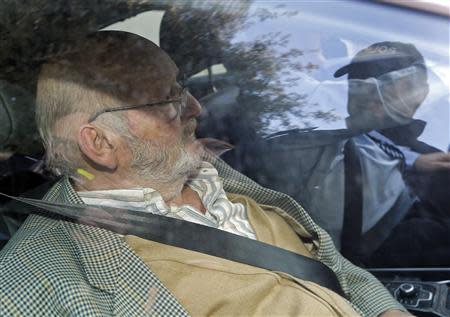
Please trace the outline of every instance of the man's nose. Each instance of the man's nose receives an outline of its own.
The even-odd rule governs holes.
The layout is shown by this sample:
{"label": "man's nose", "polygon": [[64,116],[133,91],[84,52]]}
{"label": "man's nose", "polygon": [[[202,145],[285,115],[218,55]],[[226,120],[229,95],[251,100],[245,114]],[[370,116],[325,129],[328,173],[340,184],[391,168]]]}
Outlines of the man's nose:
{"label": "man's nose", "polygon": [[196,98],[194,97],[189,93],[188,94],[186,107],[182,115],[183,118],[188,119],[195,117],[198,117],[202,110],[202,107]]}

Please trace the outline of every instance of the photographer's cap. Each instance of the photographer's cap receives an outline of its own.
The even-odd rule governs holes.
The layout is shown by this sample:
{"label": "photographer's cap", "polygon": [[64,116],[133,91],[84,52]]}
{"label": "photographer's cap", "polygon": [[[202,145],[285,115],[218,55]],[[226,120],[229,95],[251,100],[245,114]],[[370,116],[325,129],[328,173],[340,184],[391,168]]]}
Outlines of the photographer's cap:
{"label": "photographer's cap", "polygon": [[387,42],[376,43],[358,52],[351,61],[351,63],[337,70],[334,74],[335,78],[348,74],[348,79],[366,79],[372,77],[376,78],[386,73],[397,70],[409,67],[411,65],[420,63],[424,64],[424,58],[414,45],[398,42]]}

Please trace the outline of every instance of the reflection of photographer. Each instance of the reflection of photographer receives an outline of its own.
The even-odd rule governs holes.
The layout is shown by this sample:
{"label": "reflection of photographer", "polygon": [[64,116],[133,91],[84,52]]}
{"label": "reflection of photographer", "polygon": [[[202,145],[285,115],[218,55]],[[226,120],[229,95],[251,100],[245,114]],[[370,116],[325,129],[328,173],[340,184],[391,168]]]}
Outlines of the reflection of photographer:
{"label": "reflection of photographer", "polygon": [[[392,126],[410,126],[414,113],[428,94],[427,74],[423,58],[414,46],[400,43],[385,42],[373,45],[357,54],[351,64],[342,68],[334,74],[338,77],[347,72],[349,81],[349,95],[348,110],[350,115],[347,119],[348,126],[352,129],[370,130],[374,129],[378,130]],[[427,172],[445,170],[450,170],[450,153],[440,153],[410,154],[414,157],[407,163],[412,163],[412,167],[419,171]],[[407,129],[400,128],[398,132],[409,133]],[[404,53],[399,52],[404,49]],[[399,138],[394,135],[394,139]]]}
{"label": "reflection of photographer", "polygon": [[[412,119],[415,112],[428,94],[427,73],[423,57],[413,45],[396,42],[383,42],[374,44],[356,54],[351,63],[335,72],[335,78],[348,73],[348,108],[349,116],[346,120],[349,128],[359,134],[350,139],[346,146],[345,154],[347,162],[345,171],[352,170],[354,175],[346,176],[346,191],[350,188],[355,192],[346,195],[352,202],[346,205],[342,242],[343,251],[352,253],[352,236],[361,229],[363,240],[370,247],[380,243],[380,239],[387,237],[368,260],[371,264],[404,266],[450,264],[450,254],[446,251],[450,245],[450,218],[441,216],[430,203],[418,198],[407,184],[407,174],[412,170],[436,170],[449,168],[450,162],[448,153],[431,153],[421,154],[411,143],[401,144],[384,131],[402,131],[401,127],[405,127],[414,123]],[[347,178],[357,178],[357,180],[348,180]]]}

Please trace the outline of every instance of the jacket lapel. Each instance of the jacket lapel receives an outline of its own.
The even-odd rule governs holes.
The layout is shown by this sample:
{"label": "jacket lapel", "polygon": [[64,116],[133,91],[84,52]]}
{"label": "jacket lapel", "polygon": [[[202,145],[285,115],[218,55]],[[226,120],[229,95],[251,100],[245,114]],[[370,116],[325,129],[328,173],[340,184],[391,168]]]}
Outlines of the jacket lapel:
{"label": "jacket lapel", "polygon": [[[110,293],[114,292],[116,285],[116,281],[123,249],[126,245],[117,234],[100,228],[68,222],[64,222],[64,228],[77,251],[79,260],[81,261],[84,273],[90,284],[95,287]],[[58,203],[84,204],[67,177],[63,177],[47,194],[44,199]]]}
{"label": "jacket lapel", "polygon": [[[91,226],[61,221],[62,228],[68,235],[68,241],[77,252],[77,260],[79,260],[83,275],[91,285],[112,295],[114,299],[113,304],[113,314],[123,316],[127,315],[134,316],[158,315],[179,316],[188,316],[188,314],[152,271],[148,267],[129,247],[120,237],[119,235],[107,230]],[[63,177],[48,193],[43,199],[59,203],[84,204],[82,200],[71,185],[68,177]]]}

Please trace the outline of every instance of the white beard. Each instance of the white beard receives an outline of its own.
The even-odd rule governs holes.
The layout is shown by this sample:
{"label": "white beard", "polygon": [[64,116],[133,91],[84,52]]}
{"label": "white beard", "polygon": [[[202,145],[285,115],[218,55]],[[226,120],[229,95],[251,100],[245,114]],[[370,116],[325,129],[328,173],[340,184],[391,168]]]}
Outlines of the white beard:
{"label": "white beard", "polygon": [[168,146],[159,142],[149,141],[145,141],[135,138],[131,139],[129,144],[131,149],[133,158],[132,167],[140,178],[147,180],[152,180],[159,183],[172,183],[196,174],[201,163],[202,151],[201,147],[196,152],[187,150],[187,146],[192,132],[188,134],[189,130],[187,129],[181,140],[172,146]]}

